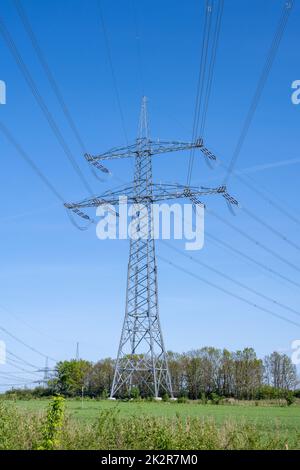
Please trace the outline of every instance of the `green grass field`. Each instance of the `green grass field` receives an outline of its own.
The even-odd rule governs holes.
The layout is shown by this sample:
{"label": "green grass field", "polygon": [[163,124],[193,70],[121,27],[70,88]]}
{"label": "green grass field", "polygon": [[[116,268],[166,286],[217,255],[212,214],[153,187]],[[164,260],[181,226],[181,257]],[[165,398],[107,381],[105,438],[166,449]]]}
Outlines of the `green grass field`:
{"label": "green grass field", "polygon": [[[205,405],[198,402],[180,403],[176,402],[116,401],[86,399],[82,400],[65,400],[66,418],[61,422],[62,429],[55,448],[66,449],[300,449],[300,405],[283,406],[267,403],[241,402],[233,404]],[[0,401],[0,448],[11,449],[35,449],[44,445],[45,425],[52,426],[52,421],[45,412],[49,404],[48,400],[31,399],[33,400]],[[55,401],[51,401],[52,412]]]}
{"label": "green grass field", "polygon": [[[169,402],[112,402],[108,400],[99,401],[89,400],[80,401],[74,400],[66,400],[66,409],[71,416],[81,421],[90,422],[96,419],[100,411],[114,409],[118,409],[120,416],[135,416],[148,415],[158,417],[172,417],[181,416],[184,418],[190,416],[194,417],[213,418],[216,422],[220,424],[225,420],[229,419],[237,421],[253,421],[260,427],[271,430],[274,429],[274,425],[280,425],[292,432],[296,430],[300,431],[300,405],[293,405],[289,407],[273,406],[259,406],[243,404],[239,405],[203,405],[196,402],[183,403]],[[21,400],[16,402],[17,406],[22,410],[34,411],[38,412],[47,409],[48,400],[35,400],[23,401]]]}

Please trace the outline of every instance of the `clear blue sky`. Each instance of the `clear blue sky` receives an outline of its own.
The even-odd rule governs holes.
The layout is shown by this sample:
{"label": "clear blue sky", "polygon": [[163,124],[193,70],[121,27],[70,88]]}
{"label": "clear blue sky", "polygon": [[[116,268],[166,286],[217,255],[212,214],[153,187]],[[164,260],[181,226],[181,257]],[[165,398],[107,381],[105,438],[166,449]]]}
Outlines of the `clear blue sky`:
{"label": "clear blue sky", "polygon": [[[13,316],[0,308],[0,324],[36,348],[59,359],[74,357],[76,344],[79,340],[81,356],[93,360],[116,354],[124,312],[128,241],[98,241],[93,228],[86,232],[77,231],[70,223],[63,208],[1,134],[0,138],[1,160],[0,184],[1,192],[1,238],[0,305],[10,310]],[[39,42],[90,153],[100,152],[125,143],[96,0],[24,0],[23,4]],[[191,139],[203,20],[203,2],[199,0],[177,1],[142,0],[135,5],[139,24],[145,92],[148,97],[152,136],[164,139]],[[165,264],[159,262],[159,287],[161,319],[167,348],[179,352],[208,345],[231,349],[253,346],[261,356],[276,349],[290,352],[290,341],[300,338],[300,329],[235,300]],[[207,124],[206,143],[227,164],[230,160],[280,16],[283,0],[226,0]],[[242,170],[254,168],[251,177],[271,191],[273,200],[281,199],[289,210],[299,215],[299,163],[271,167],[275,163],[299,158],[299,135],[300,107],[291,104],[291,83],[299,77],[299,25],[300,5],[296,2],[271,73],[236,168]],[[0,36],[0,79],[7,83],[7,104],[0,107],[0,118],[68,201],[79,200],[88,195],[57,143],[45,119],[32,96],[4,41]],[[132,0],[103,1],[102,6],[129,140],[135,139],[141,95]],[[12,2],[2,0],[0,12],[39,88],[79,163],[97,194],[119,184],[113,176],[102,184],[91,175],[40,66]],[[206,240],[204,249],[193,256],[295,309],[299,309],[299,291]],[[299,241],[299,227],[232,177],[229,190],[239,201],[295,242]],[[242,213],[233,218],[221,197],[206,202],[221,215],[297,265],[300,260],[300,253]],[[237,248],[300,283],[300,274],[252,244],[211,216],[206,215],[206,228]],[[250,294],[178,255],[176,261],[173,252],[158,243],[158,252],[189,270],[291,319],[300,322],[300,318]],[[186,182],[188,152],[160,157],[153,162],[155,180]],[[220,169],[210,170],[198,154],[194,167],[193,183],[214,186],[222,182],[223,174]],[[45,361],[1,332],[11,351],[41,366]],[[128,182],[132,177],[132,164],[126,160],[109,164],[113,174]],[[182,249],[182,242],[171,242]]]}

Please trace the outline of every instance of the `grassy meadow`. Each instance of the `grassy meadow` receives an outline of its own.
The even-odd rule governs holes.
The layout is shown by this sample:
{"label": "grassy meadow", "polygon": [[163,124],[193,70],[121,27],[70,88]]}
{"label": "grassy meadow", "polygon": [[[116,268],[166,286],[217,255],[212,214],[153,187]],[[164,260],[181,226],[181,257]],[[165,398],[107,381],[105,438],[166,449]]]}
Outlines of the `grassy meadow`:
{"label": "grassy meadow", "polygon": [[[120,401],[96,400],[87,399],[82,401],[73,399],[64,401],[64,416],[59,437],[55,438],[53,446],[59,449],[300,449],[300,405],[283,406],[267,403],[262,404],[245,402],[215,405],[196,402],[181,403],[173,402]],[[49,405],[49,400],[32,399],[11,401],[7,400],[0,402],[0,449],[18,448],[35,449],[41,448],[41,443],[45,434],[45,422]]]}

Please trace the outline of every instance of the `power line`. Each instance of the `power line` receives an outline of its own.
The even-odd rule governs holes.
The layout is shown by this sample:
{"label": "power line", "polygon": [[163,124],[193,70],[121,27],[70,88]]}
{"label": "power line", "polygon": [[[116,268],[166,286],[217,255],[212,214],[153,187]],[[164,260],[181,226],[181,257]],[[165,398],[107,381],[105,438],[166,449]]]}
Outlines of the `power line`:
{"label": "power line", "polygon": [[231,251],[240,257],[253,264],[259,267],[265,271],[281,279],[298,288],[300,287],[300,284],[284,275],[263,263],[243,252],[235,247],[206,231],[206,238],[213,240],[217,244],[222,246]]}
{"label": "power line", "polygon": [[50,336],[44,332],[43,332],[31,325],[25,321],[20,317],[14,313],[9,309],[0,304],[0,309],[4,311],[10,316],[14,318],[25,325],[33,331],[34,331],[40,335],[57,342],[58,341],[63,341],[61,340],[55,339]]}
{"label": "power line", "polygon": [[8,31],[4,23],[2,18],[0,18],[0,31],[25,80],[30,89],[32,94],[45,117],[53,133],[67,158],[85,187],[92,196],[93,192],[88,182],[79,167],[68,145],[61,132],[48,107],[42,97],[30,73],[28,68],[23,60],[21,55],[12,37]]}
{"label": "power line", "polygon": [[64,204],[65,202],[64,198],[60,194],[49,180],[42,172],[34,162],[28,155],[7,128],[1,121],[0,123],[0,129],[3,134],[16,150],[19,155],[32,169],[36,174],[43,182],[44,184],[59,201]]}
{"label": "power line", "polygon": [[281,233],[278,229],[276,229],[259,217],[254,213],[250,210],[245,207],[241,206],[241,210],[251,218],[263,226],[268,230],[274,235],[275,235],[291,246],[299,251],[300,251],[300,246]]}
{"label": "power line", "polygon": [[33,347],[26,343],[22,340],[10,332],[5,328],[1,326],[0,325],[0,330],[21,344],[25,347],[29,349],[39,355],[43,357],[49,357],[52,361],[57,362],[58,360],[50,356],[45,354]]}
{"label": "power line", "polygon": [[182,256],[205,268],[240,287],[272,303],[277,306],[286,310],[296,315],[300,316],[300,312],[277,300],[264,294],[234,278],[202,261],[199,260],[192,256],[187,254],[188,253],[183,252],[167,242],[162,240],[161,242],[169,248],[178,253]]}
{"label": "power line", "polygon": [[[200,64],[196,96],[193,125],[192,136],[192,142],[194,142],[197,136],[197,132],[199,123],[201,109],[203,97],[204,83],[206,72],[207,57],[211,27],[212,4],[211,0],[206,0],[204,25],[202,41],[200,60]],[[188,186],[190,183],[191,177],[194,158],[194,153],[193,148],[190,153],[189,161],[188,165],[187,184]]]}
{"label": "power line", "polygon": [[[243,205],[239,203],[238,208],[255,221],[263,226],[273,234],[294,248],[300,251],[300,245],[291,240],[284,234],[279,230],[275,228],[270,224],[265,221],[252,211]],[[237,174],[233,170],[233,175],[237,178],[244,184],[260,194],[262,193],[256,190],[252,186],[248,184],[246,180],[242,178]],[[296,223],[298,223],[298,220],[285,211],[284,211],[277,205],[276,209],[278,209],[290,218],[293,218]],[[219,158],[215,156],[215,158],[219,165],[225,168],[228,168]],[[269,199],[266,200],[274,206],[274,203]],[[218,217],[216,213],[213,214]],[[266,199],[266,197],[263,198]]]}
{"label": "power line", "polygon": [[[294,248],[300,251],[300,247],[298,244],[291,240],[285,235],[281,233],[281,231],[273,227],[262,219],[259,216],[243,205],[239,204],[239,208],[247,215],[258,223],[262,225],[271,232],[285,242]],[[233,176],[237,178],[243,184],[258,194],[270,204],[296,223],[300,224],[300,221],[287,212],[287,211],[280,207],[275,203],[265,196],[264,196],[262,192],[258,190],[250,184],[233,170],[232,169]],[[229,168],[216,157],[219,164],[226,169],[230,169]]]}
{"label": "power line", "polygon": [[[65,205],[65,201],[64,199],[54,186],[49,180],[42,172],[24,150],[4,124],[0,122],[0,130],[7,139],[15,148],[23,160],[25,160],[37,175],[43,182],[47,187],[55,196],[57,199]],[[81,217],[88,220],[87,226],[83,227],[78,225],[72,217],[70,211],[67,211],[67,214],[72,224],[77,228],[81,230],[87,229],[90,224],[94,222],[92,219],[82,214]],[[74,211],[79,215],[78,211]]]}
{"label": "power line", "polygon": [[[275,196],[278,200],[278,195],[272,194],[270,190],[265,187],[259,182],[259,189],[254,185],[258,185],[253,178],[252,179],[249,175],[243,176],[240,173],[240,171],[232,170],[232,175],[249,189],[251,190],[264,200],[274,208],[284,215],[289,219],[298,225],[300,225],[300,219],[290,212],[284,207],[283,208],[281,204],[286,204],[282,200],[280,204],[270,198]],[[216,160],[217,165],[222,166],[226,172],[229,167],[224,164],[223,161],[218,158],[215,154]],[[183,128],[185,126],[171,115],[168,116],[173,119],[172,120],[176,121],[179,126]],[[271,197],[266,195],[270,193]]]}
{"label": "power line", "polygon": [[[82,153],[85,154],[87,153],[87,148],[82,136],[79,131],[74,119],[59,87],[58,83],[53,74],[42,50],[28,18],[20,0],[14,0],[14,3],[20,18],[29,38],[37,56],[40,63],[47,77],[49,83],[55,96],[70,127],[77,141]],[[103,182],[103,178],[102,180],[89,164],[89,168],[92,173],[99,181]]]}
{"label": "power line", "polygon": [[185,273],[194,278],[201,281],[206,284],[242,302],[256,309],[273,316],[284,321],[300,328],[300,324],[268,309],[257,304],[235,293],[201,277],[198,275],[176,264],[161,256],[158,256],[159,259],[173,267],[178,270]]}
{"label": "power line", "polygon": [[211,209],[207,208],[206,209],[209,214],[213,215],[215,217],[223,223],[241,235],[249,241],[262,249],[291,268],[299,272],[300,272],[300,268],[293,263],[288,260],[261,242],[257,240],[253,237],[243,230],[237,227],[230,222],[226,219],[221,216]]}
{"label": "power line", "polygon": [[11,366],[23,372],[25,372],[33,375],[34,374],[39,373],[38,370],[31,371],[27,369],[25,369],[12,361],[12,360],[7,359],[7,363]]}
{"label": "power line", "polygon": [[[268,230],[274,235],[294,248],[300,251],[300,247],[297,243],[290,239],[284,234],[279,230],[271,225],[261,218],[255,213],[243,205],[239,203],[238,208],[251,218]],[[249,185],[246,180],[242,178],[233,170],[233,175],[237,178],[244,184],[260,194],[262,193],[258,191],[250,185]],[[218,164],[226,169],[228,168],[219,158],[215,156],[216,161]],[[293,218],[290,214],[282,210],[277,204],[277,209],[278,209],[290,218]],[[268,202],[274,205],[270,199],[268,199]],[[299,222],[293,217],[294,221],[297,223]],[[213,214],[217,217],[220,217],[215,213]],[[221,220],[224,222],[224,219]],[[266,199],[266,197],[263,198]]]}
{"label": "power line", "polygon": [[21,385],[22,384],[27,380],[31,378],[29,377],[22,377],[18,376],[13,373],[4,372],[0,372],[0,375],[1,381],[6,380],[19,380]]}
{"label": "power line", "polygon": [[115,71],[113,63],[111,50],[108,36],[106,28],[102,9],[101,0],[98,0],[98,6],[100,21],[104,37],[107,54],[110,69],[115,93],[116,97],[117,104],[120,116],[121,123],[126,143],[128,146],[128,137],[126,127],[125,120],[120,97]]}
{"label": "power line", "polygon": [[14,383],[4,384],[0,384],[0,387],[17,387],[24,386],[24,387],[28,385],[32,385],[37,382],[35,381],[28,381],[30,382]]}
{"label": "power line", "polygon": [[212,49],[207,81],[204,102],[203,112],[201,122],[199,135],[203,138],[204,137],[204,133],[209,102],[213,80],[216,59],[220,33],[223,12],[224,4],[224,0],[219,0],[217,8],[217,15],[212,43]]}
{"label": "power line", "polygon": [[[24,150],[4,124],[0,122],[0,130],[7,139],[15,148],[20,157],[25,160],[37,175],[41,179],[45,185],[54,195],[59,201],[65,205],[65,201],[64,199],[54,186],[49,180],[42,172]],[[67,214],[71,223],[77,228],[81,230],[86,230],[92,221],[93,223],[92,219],[88,218],[88,222],[85,227],[79,226],[72,217],[70,212],[67,210]]]}
{"label": "power line", "polygon": [[63,96],[56,80],[43,53],[39,44],[36,36],[34,32],[20,0],[14,0],[14,3],[20,18],[38,58],[40,63],[42,66],[53,91],[70,126],[77,141],[83,153],[86,153],[86,146],[81,136]]}
{"label": "power line", "polygon": [[230,177],[240,153],[248,132],[254,116],[271,69],[281,42],[294,1],[294,0],[285,1],[285,0],[282,13],[270,48],[261,74],[247,114],[234,152],[230,162],[227,174],[224,180],[224,184],[226,184]]}
{"label": "power line", "polygon": [[35,369],[38,369],[38,366],[31,363],[25,360],[19,356],[9,350],[6,349],[6,353],[8,354],[20,362],[24,363],[24,364],[29,366]]}
{"label": "power line", "polygon": [[[258,184],[256,183],[255,183],[254,179],[247,175],[247,179],[236,172],[232,171],[233,176],[239,180],[243,184],[258,195],[274,208],[276,209],[292,221],[298,225],[300,225],[300,219],[295,216],[295,215],[290,213],[287,209],[281,206],[281,205],[274,201],[262,191],[262,186],[261,182],[259,185],[261,189],[257,189],[253,184]],[[269,193],[269,192],[265,187],[264,190],[265,192]],[[251,183],[248,181],[247,180],[251,180]]]}

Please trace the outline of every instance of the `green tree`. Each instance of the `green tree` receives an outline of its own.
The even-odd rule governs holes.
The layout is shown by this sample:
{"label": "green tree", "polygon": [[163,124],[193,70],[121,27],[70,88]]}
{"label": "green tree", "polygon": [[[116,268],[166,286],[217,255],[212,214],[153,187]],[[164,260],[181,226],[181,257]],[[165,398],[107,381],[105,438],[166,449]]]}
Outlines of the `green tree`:
{"label": "green tree", "polygon": [[101,360],[94,364],[90,373],[89,378],[89,386],[88,393],[92,396],[108,396],[110,392],[112,384],[114,373],[114,369],[115,363],[110,357],[105,359]]}
{"label": "green tree", "polygon": [[282,354],[275,351],[270,355],[265,357],[264,362],[265,379],[268,385],[270,385],[280,390],[294,390],[297,384],[297,374],[296,367],[291,360],[286,354]]}
{"label": "green tree", "polygon": [[57,393],[66,396],[76,396],[82,394],[82,387],[88,387],[90,374],[92,370],[92,363],[81,359],[79,360],[63,361],[59,362],[56,366],[56,370],[55,377],[52,382],[53,386]]}

